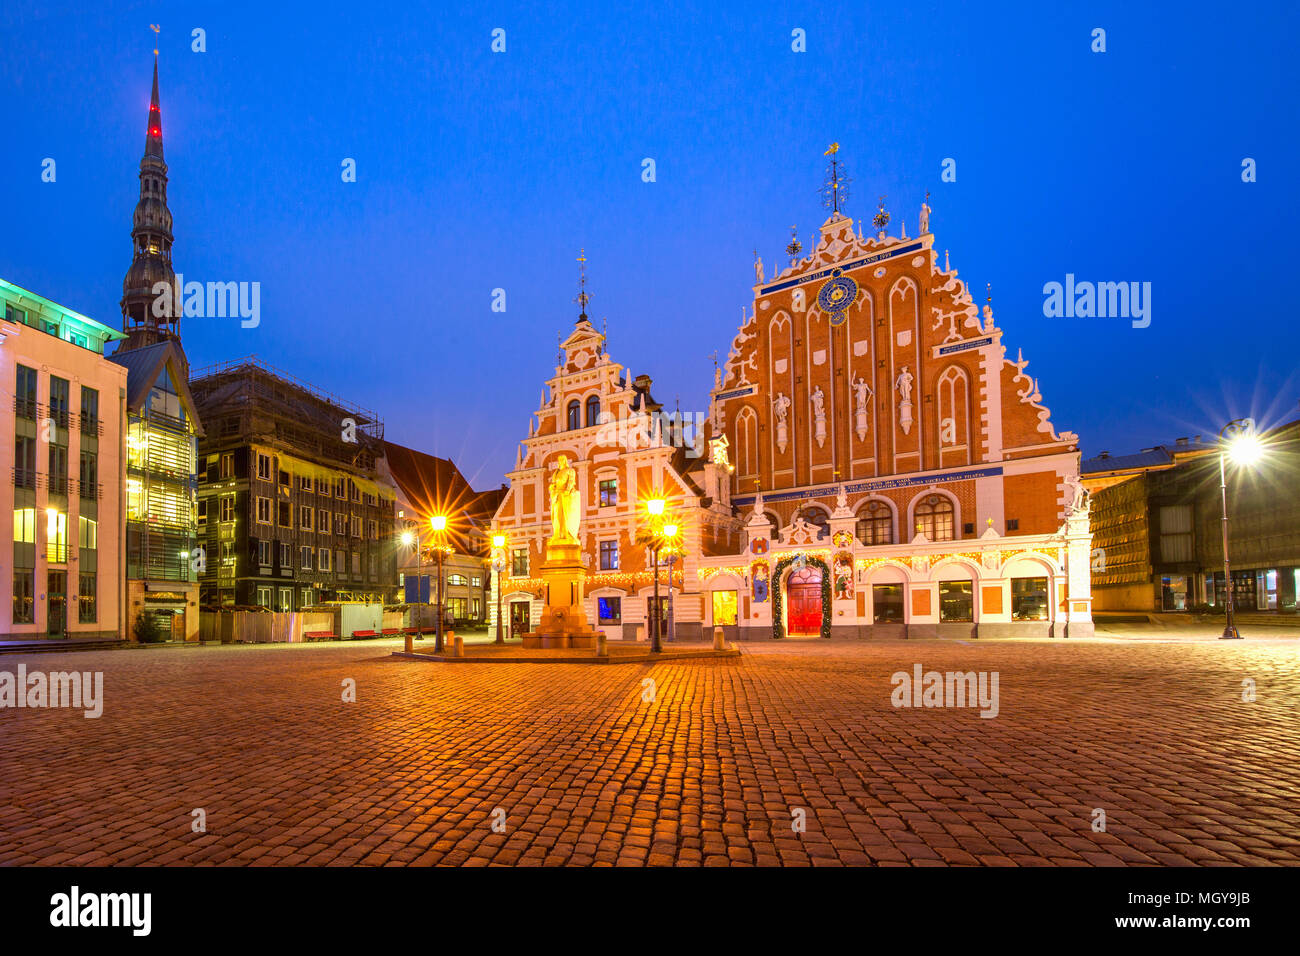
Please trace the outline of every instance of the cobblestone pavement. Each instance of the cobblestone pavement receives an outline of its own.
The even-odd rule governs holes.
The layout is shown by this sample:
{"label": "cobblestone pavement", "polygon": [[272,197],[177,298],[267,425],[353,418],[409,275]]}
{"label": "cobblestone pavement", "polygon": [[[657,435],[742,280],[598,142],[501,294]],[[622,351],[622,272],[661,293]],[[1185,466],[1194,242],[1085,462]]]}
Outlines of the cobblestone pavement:
{"label": "cobblestone pavement", "polygon": [[[621,665],[433,664],[391,658],[392,645],[311,645],[110,651],[0,658],[0,670],[103,670],[106,704],[99,720],[71,710],[0,709],[0,864],[455,864],[918,865],[1295,864],[1300,857],[1300,640],[1281,637],[1233,641],[764,642],[744,645],[743,658]],[[986,720],[975,709],[894,708],[890,675],[919,663],[927,670],[997,671],[1000,713]],[[206,833],[191,832],[194,809],[206,812]],[[341,700],[344,680],[356,680],[356,703]],[[1093,832],[1095,810],[1105,810],[1105,832]],[[1255,701],[1242,700],[1246,679],[1255,681]]]}

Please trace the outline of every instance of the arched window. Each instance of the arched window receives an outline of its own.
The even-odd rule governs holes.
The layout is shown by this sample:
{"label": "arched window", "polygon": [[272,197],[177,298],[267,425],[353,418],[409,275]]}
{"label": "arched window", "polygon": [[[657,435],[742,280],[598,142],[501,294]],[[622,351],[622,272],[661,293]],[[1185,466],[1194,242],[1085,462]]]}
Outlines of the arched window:
{"label": "arched window", "polygon": [[817,537],[820,538],[829,536],[829,514],[825,509],[815,506],[807,506],[801,510],[800,515],[808,522],[817,528]]}
{"label": "arched window", "polygon": [[880,545],[893,543],[893,523],[891,510],[885,502],[877,500],[870,500],[859,510],[856,528],[856,536],[863,545]]}
{"label": "arched window", "polygon": [[579,401],[575,399],[570,402],[567,407],[567,430],[574,430],[581,427],[581,405]]}
{"label": "arched window", "polygon": [[447,586],[464,586],[468,585],[468,580],[463,574],[453,573],[448,576],[447,581]]}
{"label": "arched window", "polygon": [[600,409],[600,400],[598,395],[591,395],[586,402],[586,423],[587,427],[592,427],[598,424]]}
{"label": "arched window", "polygon": [[948,541],[954,539],[955,517],[953,504],[948,498],[935,494],[928,496],[915,507],[915,519],[917,530],[925,535],[930,541]]}

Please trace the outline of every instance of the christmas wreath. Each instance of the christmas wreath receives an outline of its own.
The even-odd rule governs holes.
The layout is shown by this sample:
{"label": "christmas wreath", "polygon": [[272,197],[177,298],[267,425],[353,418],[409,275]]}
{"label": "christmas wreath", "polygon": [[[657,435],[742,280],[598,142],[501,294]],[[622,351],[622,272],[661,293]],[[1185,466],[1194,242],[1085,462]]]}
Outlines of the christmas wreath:
{"label": "christmas wreath", "polygon": [[784,589],[781,585],[781,576],[784,570],[797,562],[817,567],[822,571],[821,581],[822,618],[820,636],[828,639],[831,635],[831,579],[830,569],[825,561],[818,557],[795,554],[781,558],[777,563],[771,577],[773,596],[773,639],[783,639],[786,635],[783,617]]}

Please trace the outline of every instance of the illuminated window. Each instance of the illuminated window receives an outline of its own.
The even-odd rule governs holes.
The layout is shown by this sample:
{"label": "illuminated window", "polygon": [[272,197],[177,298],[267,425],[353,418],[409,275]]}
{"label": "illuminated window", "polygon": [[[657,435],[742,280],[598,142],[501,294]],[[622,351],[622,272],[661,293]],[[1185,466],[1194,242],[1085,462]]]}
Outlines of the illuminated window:
{"label": "illuminated window", "polygon": [[946,497],[939,495],[929,495],[915,508],[915,521],[917,530],[932,541],[946,541],[954,539],[955,516],[952,502]]}
{"label": "illuminated window", "polygon": [[712,591],[713,623],[716,626],[736,625],[737,621],[737,592],[733,590]]}
{"label": "illuminated window", "polygon": [[46,543],[47,561],[54,563],[63,563],[67,561],[67,514],[54,509],[47,509],[46,516]]}
{"label": "illuminated window", "polygon": [[34,544],[35,540],[35,532],[36,512],[34,508],[14,509],[14,541],[23,543]]}
{"label": "illuminated window", "polygon": [[600,597],[598,601],[598,623],[609,625],[616,625],[621,623],[621,597]]}
{"label": "illuminated window", "polygon": [[529,556],[528,547],[514,549],[512,553],[512,564],[511,575],[517,577],[526,577],[529,572]]}
{"label": "illuminated window", "polygon": [[453,573],[448,576],[447,581],[448,586],[466,586],[468,583],[467,579],[464,575],[457,573]]}
{"label": "illuminated window", "polygon": [[1046,620],[1048,616],[1048,577],[1034,577],[1032,578],[1013,578],[1011,582],[1011,606],[1013,620]]}
{"label": "illuminated window", "polygon": [[81,573],[79,577],[78,604],[78,623],[95,623],[97,619],[97,575],[93,573]]}
{"label": "illuminated window", "polygon": [[604,479],[599,482],[599,507],[607,507],[616,505],[618,500],[618,479]]}
{"label": "illuminated window", "polygon": [[79,516],[78,521],[78,544],[81,549],[93,550],[97,549],[97,520]]}
{"label": "illuminated window", "polygon": [[939,583],[940,622],[973,622],[973,584],[969,581],[949,581]]}
{"label": "illuminated window", "polygon": [[34,623],[34,572],[29,569],[24,570],[16,569],[13,575],[13,592],[12,615],[13,623]]}
{"label": "illuminated window", "polygon": [[619,566],[619,560],[618,543],[616,540],[599,542],[599,558],[601,570],[617,570]]}
{"label": "illuminated window", "polygon": [[230,522],[235,520],[235,497],[232,495],[225,495],[220,498],[220,521],[225,522]]}

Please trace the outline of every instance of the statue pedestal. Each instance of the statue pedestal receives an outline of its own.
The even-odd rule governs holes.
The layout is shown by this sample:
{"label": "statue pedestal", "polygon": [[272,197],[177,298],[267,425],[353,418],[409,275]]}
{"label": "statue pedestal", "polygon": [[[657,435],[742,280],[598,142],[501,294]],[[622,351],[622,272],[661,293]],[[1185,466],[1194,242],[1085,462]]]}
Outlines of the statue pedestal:
{"label": "statue pedestal", "polygon": [[554,649],[559,648],[596,648],[598,634],[588,623],[583,605],[585,577],[586,572],[581,563],[581,550],[578,541],[568,542],[548,542],[545,551],[546,557],[541,570],[545,593],[545,604],[536,631],[523,634],[523,647],[528,648]]}

